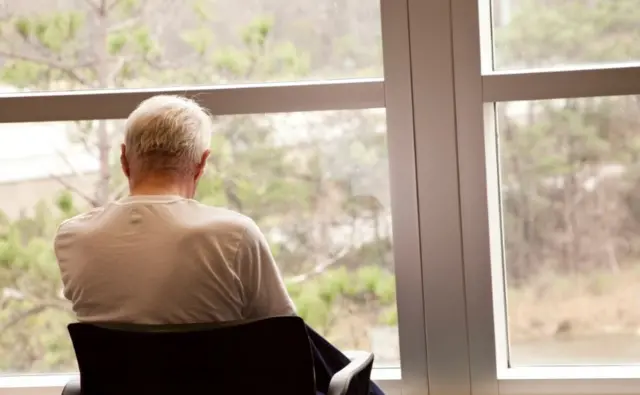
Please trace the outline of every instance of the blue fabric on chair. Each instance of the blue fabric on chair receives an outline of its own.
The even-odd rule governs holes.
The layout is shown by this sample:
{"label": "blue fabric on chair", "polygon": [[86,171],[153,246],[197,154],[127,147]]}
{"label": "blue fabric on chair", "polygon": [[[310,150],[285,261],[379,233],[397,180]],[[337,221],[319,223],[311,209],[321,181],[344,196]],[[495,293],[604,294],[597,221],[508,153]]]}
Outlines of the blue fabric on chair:
{"label": "blue fabric on chair", "polygon": [[271,318],[249,322],[233,322],[213,324],[162,325],[102,324],[70,324],[69,328],[80,369],[80,383],[70,383],[65,389],[64,395],[136,395],[150,393],[157,395],[188,395],[221,393],[254,394],[311,395],[316,393],[346,395],[383,395],[382,391],[369,380],[374,356],[370,354],[353,362],[306,324],[298,316]]}
{"label": "blue fabric on chair", "polygon": [[[335,374],[350,363],[350,359],[314,330],[314,329],[307,325],[307,330],[310,340],[314,364],[317,391],[322,394],[326,394],[328,390],[330,380]],[[370,380],[371,368],[359,374],[352,380],[352,385],[356,393],[368,393],[371,395],[384,395],[384,393],[374,382]]]}
{"label": "blue fabric on chair", "polygon": [[253,394],[314,395],[316,391],[313,372],[313,358],[304,322],[298,317],[290,316],[239,323],[169,325],[141,325],[108,323],[98,324],[76,323],[68,325],[80,371],[80,388],[82,395],[139,395],[143,394],[164,395]]}

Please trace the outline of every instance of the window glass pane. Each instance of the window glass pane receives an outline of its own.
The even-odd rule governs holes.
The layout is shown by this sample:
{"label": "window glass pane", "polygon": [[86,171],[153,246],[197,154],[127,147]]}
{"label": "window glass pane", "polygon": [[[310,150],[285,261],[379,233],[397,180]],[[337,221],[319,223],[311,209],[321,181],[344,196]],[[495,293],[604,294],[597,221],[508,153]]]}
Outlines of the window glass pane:
{"label": "window glass pane", "polygon": [[[377,366],[399,366],[399,354],[389,195],[388,159],[384,110],[367,110],[217,117],[211,159],[198,193],[199,201],[237,210],[255,219],[267,237],[301,316],[343,350],[371,350],[375,352]],[[127,192],[118,163],[122,121],[53,123],[0,124],[0,354],[0,373],[21,372],[67,372],[76,368],[65,325],[74,318],[62,296],[58,270],[52,250],[52,236],[61,220],[89,207],[100,205]],[[98,138],[106,135],[110,146],[109,150],[98,151]],[[110,178],[99,178],[101,168]]]}
{"label": "window glass pane", "polygon": [[571,365],[640,363],[640,287],[640,134],[640,96],[627,96],[502,103],[497,104],[501,174],[502,218],[511,365]]}
{"label": "window glass pane", "polygon": [[324,79],[382,76],[381,36],[379,0],[329,0],[292,2],[285,0],[57,0],[5,0],[0,8],[0,85],[5,85],[5,90],[66,90],[112,88],[143,88],[168,86]]}
{"label": "window glass pane", "polygon": [[493,0],[494,60],[496,69],[518,69],[542,67],[555,67],[636,61],[640,61],[640,48],[637,44],[640,33],[640,2],[635,0]]}

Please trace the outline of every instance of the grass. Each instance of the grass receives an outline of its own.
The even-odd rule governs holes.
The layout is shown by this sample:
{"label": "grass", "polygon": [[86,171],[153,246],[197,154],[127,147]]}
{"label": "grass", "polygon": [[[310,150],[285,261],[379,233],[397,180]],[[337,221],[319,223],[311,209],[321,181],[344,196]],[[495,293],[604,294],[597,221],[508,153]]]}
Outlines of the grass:
{"label": "grass", "polygon": [[549,271],[545,271],[522,287],[508,289],[508,313],[511,341],[526,340],[555,336],[583,336],[605,334],[640,334],[640,264],[626,267],[616,272],[608,271],[594,271],[586,274],[566,275],[559,275]]}

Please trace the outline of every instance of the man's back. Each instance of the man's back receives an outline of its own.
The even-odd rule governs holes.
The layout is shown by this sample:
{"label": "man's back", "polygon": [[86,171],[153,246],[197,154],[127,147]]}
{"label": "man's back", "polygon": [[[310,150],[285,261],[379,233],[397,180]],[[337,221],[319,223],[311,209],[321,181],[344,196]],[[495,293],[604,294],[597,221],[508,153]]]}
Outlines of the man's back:
{"label": "man's back", "polygon": [[55,248],[65,288],[65,296],[72,301],[78,319],[82,321],[113,321],[155,324],[209,322],[223,321],[291,314],[294,310],[265,239],[251,219],[229,210],[202,205],[196,201],[175,196],[133,196],[68,220],[60,226],[55,242]]}

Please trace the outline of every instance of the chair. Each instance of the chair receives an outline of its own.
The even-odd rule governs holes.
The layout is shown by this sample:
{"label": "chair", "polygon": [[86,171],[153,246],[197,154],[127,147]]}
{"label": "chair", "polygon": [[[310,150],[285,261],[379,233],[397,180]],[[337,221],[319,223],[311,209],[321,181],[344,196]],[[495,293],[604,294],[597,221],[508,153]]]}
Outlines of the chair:
{"label": "chair", "polygon": [[[251,321],[210,324],[154,325],[72,323],[68,326],[80,370],[80,380],[69,381],[61,395],[136,395],[249,394],[276,394],[315,395],[314,359],[305,324],[300,317],[288,316]],[[365,395],[369,390],[351,383],[368,381],[374,357],[369,353],[363,357],[353,361],[332,377],[327,395]]]}

